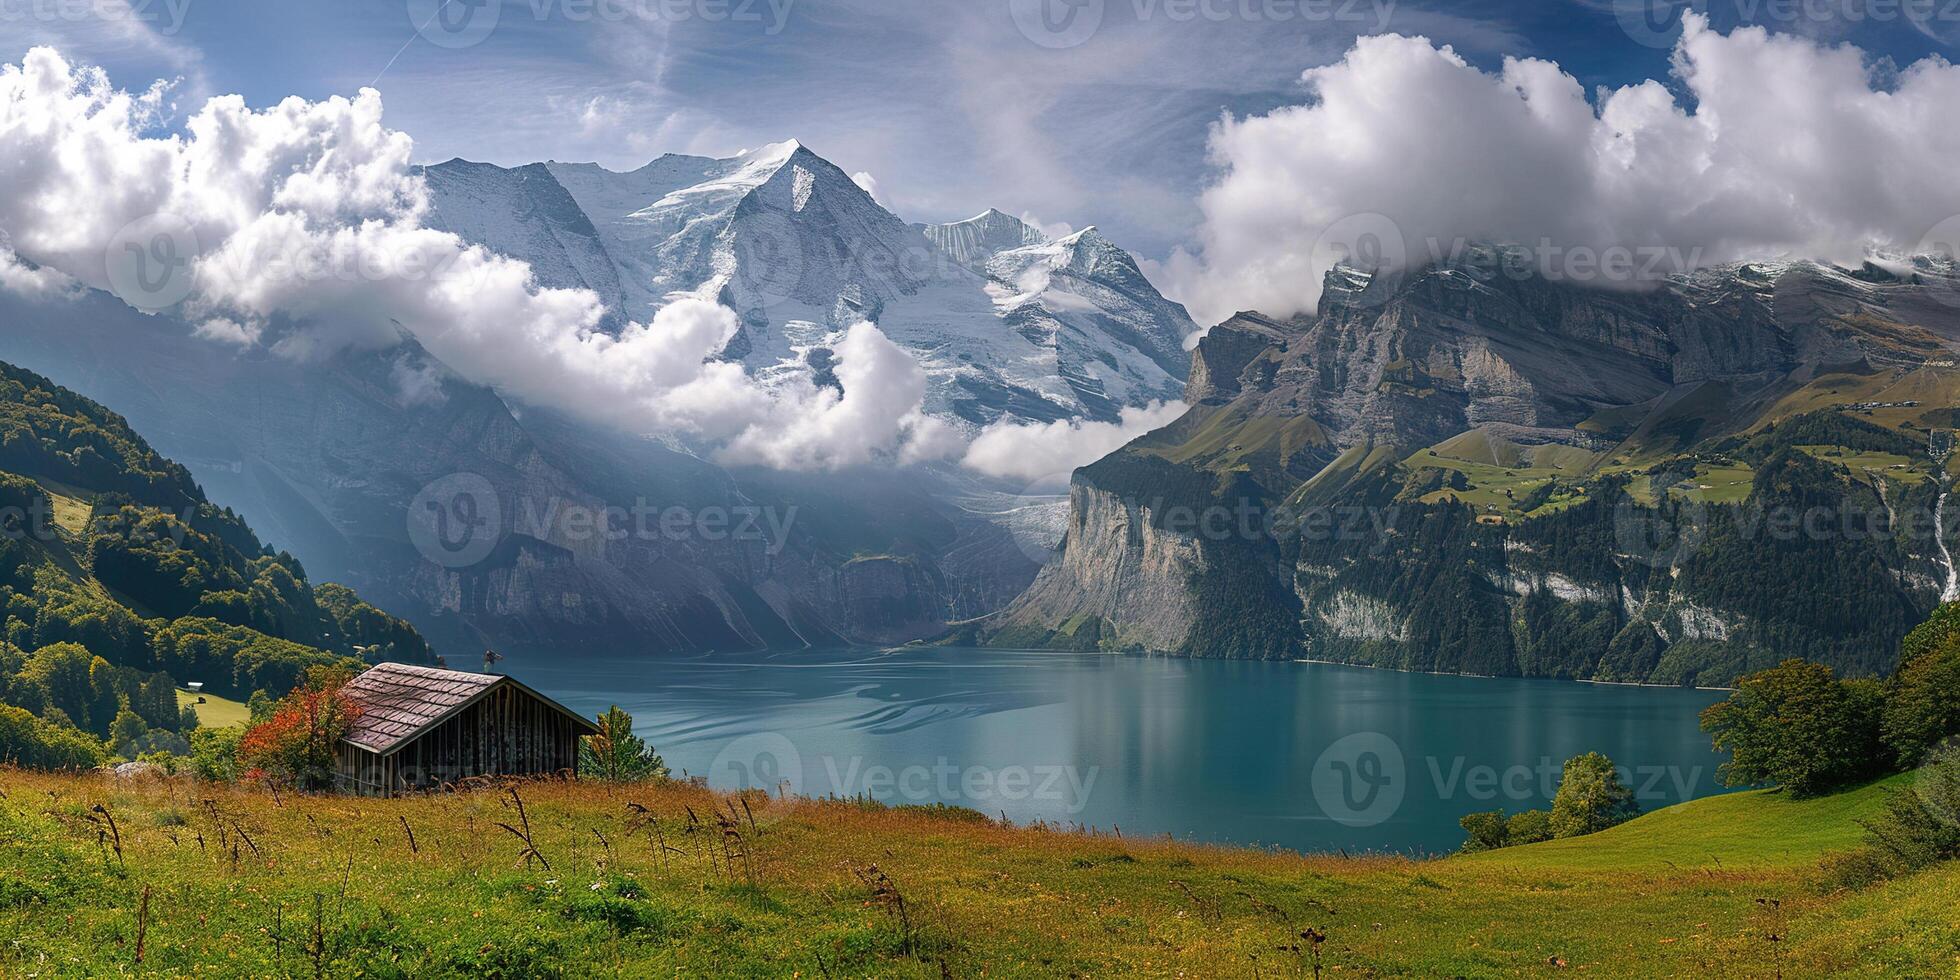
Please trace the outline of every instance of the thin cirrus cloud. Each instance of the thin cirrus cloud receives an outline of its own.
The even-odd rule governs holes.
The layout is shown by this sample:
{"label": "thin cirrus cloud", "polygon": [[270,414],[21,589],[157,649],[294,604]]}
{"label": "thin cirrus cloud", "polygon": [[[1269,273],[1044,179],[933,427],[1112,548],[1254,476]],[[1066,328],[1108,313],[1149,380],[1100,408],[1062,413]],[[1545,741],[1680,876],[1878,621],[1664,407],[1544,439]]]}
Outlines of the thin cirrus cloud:
{"label": "thin cirrus cloud", "polygon": [[1654,79],[1601,92],[1594,103],[1578,80],[1551,60],[1506,59],[1498,72],[1486,72],[1424,37],[1363,37],[1341,61],[1303,73],[1310,102],[1216,124],[1208,145],[1219,176],[1200,198],[1199,250],[1174,254],[1159,273],[1201,323],[1250,307],[1283,315],[1314,309],[1327,268],[1347,253],[1375,254],[1386,266],[1444,255],[1462,241],[1498,241],[1536,248],[1542,265],[1577,250],[1633,252],[1643,270],[1650,254],[1664,273],[1708,263],[1781,256],[1853,260],[1874,246],[1916,250],[1950,246],[1934,229],[1960,211],[1960,185],[1949,175],[1960,146],[1960,68],[1931,57],[1892,73],[1875,73],[1862,50],[1749,27],[1722,33],[1691,13],[1673,50],[1673,75],[1683,94]]}

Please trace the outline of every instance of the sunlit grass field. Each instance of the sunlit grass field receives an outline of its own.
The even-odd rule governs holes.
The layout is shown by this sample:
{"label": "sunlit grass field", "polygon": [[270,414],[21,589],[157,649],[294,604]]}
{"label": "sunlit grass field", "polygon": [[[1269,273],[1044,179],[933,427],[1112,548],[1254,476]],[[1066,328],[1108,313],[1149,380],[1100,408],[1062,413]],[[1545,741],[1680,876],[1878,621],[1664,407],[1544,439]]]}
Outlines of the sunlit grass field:
{"label": "sunlit grass field", "polygon": [[[246,724],[250,719],[249,709],[245,703],[207,693],[199,695],[180,689],[176,692],[179,709],[189,706],[196,709],[201,727],[220,728]],[[199,697],[203,698],[206,703],[196,704]]]}
{"label": "sunlit grass field", "polygon": [[1313,976],[1315,929],[1322,976],[1504,976],[1577,970],[1600,976],[1952,976],[1960,953],[1960,869],[1943,868],[1861,894],[1823,894],[1815,887],[1817,858],[1857,841],[1856,820],[1878,807],[1884,786],[1802,803],[1771,793],[1735,794],[1658,812],[1594,837],[1445,860],[1312,857],[999,825],[969,813],[892,810],[849,803],[726,797],[696,788],[547,783],[392,801],[265,794],[155,778],[0,773],[0,976],[604,977],[609,976]]}

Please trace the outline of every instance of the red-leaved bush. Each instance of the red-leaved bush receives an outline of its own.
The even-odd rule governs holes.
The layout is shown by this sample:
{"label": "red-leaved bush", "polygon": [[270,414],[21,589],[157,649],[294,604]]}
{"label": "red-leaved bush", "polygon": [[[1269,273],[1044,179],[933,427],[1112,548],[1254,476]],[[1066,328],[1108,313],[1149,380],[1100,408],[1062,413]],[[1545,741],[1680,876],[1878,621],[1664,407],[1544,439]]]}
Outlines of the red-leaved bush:
{"label": "red-leaved bush", "polygon": [[246,779],[305,790],[331,789],[335,778],[335,748],[361,713],[360,706],[342,691],[352,675],[345,670],[317,669],[309,673],[308,681],[281,700],[270,718],[246,731],[239,745],[238,757]]}

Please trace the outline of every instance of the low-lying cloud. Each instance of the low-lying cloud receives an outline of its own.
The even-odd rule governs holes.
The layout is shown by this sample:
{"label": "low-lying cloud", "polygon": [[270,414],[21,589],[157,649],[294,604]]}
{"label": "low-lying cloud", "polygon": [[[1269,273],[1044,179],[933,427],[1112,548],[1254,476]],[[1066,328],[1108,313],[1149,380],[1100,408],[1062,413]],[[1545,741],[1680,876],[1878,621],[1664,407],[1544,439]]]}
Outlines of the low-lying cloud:
{"label": "low-lying cloud", "polygon": [[1463,240],[1523,244],[1548,268],[1584,249],[1591,260],[1632,255],[1631,273],[1591,273],[1601,279],[1683,271],[1684,266],[1784,256],[1855,261],[1873,246],[1952,253],[1935,228],[1960,211],[1960,186],[1950,172],[1960,154],[1960,68],[1932,57],[1895,72],[1874,72],[1863,51],[1745,27],[1723,35],[1691,12],[1672,56],[1679,96],[1658,79],[1592,94],[1553,61],[1508,58],[1496,74],[1483,71],[1423,37],[1364,37],[1338,62],[1303,73],[1310,101],[1250,118],[1225,118],[1213,129],[1209,152],[1222,175],[1201,197],[1200,255],[1176,253],[1164,268],[1173,291],[1203,324],[1250,307],[1281,315],[1314,309],[1327,268],[1346,257],[1389,267],[1446,253]]}
{"label": "low-lying cloud", "polygon": [[1164,401],[1143,408],[1123,408],[1116,423],[1062,419],[1040,425],[1004,421],[988,426],[969,446],[962,461],[966,467],[985,474],[1026,483],[1032,490],[1051,490],[1067,485],[1072,470],[1113,452],[1134,439],[1169,424],[1189,409],[1182,401]]}

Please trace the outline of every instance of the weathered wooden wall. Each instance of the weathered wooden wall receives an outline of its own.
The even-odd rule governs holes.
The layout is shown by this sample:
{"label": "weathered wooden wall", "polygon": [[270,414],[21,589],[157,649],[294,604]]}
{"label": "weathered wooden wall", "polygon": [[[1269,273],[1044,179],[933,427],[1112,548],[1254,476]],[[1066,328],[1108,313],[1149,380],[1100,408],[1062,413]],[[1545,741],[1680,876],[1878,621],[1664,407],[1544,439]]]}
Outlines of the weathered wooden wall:
{"label": "weathered wooden wall", "polygon": [[521,776],[576,771],[580,728],[571,718],[513,685],[503,684],[452,717],[383,757],[344,743],[338,749],[341,792],[382,796],[438,788],[474,776]]}

